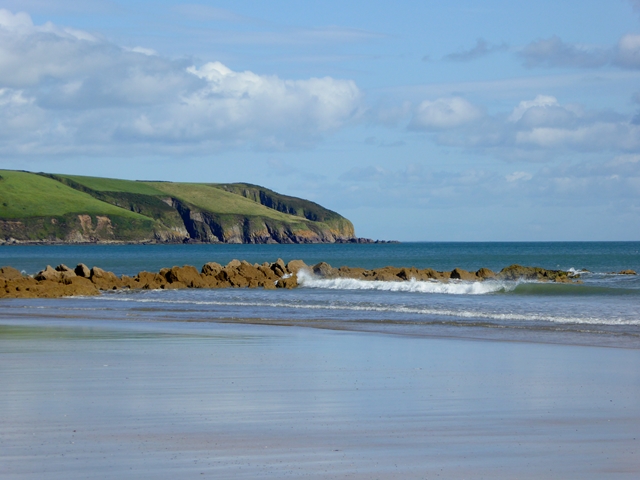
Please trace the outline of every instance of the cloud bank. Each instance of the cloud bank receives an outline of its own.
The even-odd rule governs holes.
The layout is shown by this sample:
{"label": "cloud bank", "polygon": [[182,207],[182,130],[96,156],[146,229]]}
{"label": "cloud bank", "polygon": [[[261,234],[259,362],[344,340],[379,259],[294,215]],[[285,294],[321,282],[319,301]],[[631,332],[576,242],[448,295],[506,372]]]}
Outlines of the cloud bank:
{"label": "cloud bank", "polygon": [[526,67],[538,67],[587,68],[598,68],[606,66],[613,66],[628,69],[640,69],[640,34],[627,34],[622,36],[616,45],[612,47],[606,47],[568,43],[563,41],[557,36],[532,42],[523,48],[519,53]]}
{"label": "cloud bank", "polygon": [[640,126],[637,117],[619,114],[612,111],[594,111],[577,104],[563,104],[554,96],[541,94],[532,99],[521,100],[510,112],[502,112],[491,115],[484,113],[481,108],[460,97],[435,99],[422,102],[414,110],[408,128],[414,131],[421,131],[431,136],[437,144],[458,147],[491,154],[503,159],[546,161],[567,152],[595,153],[616,152],[620,154],[640,152]]}
{"label": "cloud bank", "polygon": [[285,149],[311,145],[322,137],[358,119],[363,110],[363,96],[355,82],[328,77],[291,80],[247,71],[237,72],[216,61],[194,66],[192,61],[166,58],[147,48],[119,46],[86,32],[57,26],[53,24],[35,25],[28,14],[0,10],[0,139],[5,154],[82,153],[138,148],[159,152],[198,151],[242,146],[271,149]]}

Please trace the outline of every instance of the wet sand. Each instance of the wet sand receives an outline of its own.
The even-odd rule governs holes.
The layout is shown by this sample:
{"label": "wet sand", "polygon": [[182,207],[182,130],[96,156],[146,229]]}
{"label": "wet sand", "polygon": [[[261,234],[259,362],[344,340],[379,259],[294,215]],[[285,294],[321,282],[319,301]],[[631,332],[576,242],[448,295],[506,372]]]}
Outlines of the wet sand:
{"label": "wet sand", "polygon": [[637,478],[640,467],[640,350],[550,344],[443,339],[259,325],[108,320],[100,321],[45,319],[2,320],[0,327],[0,477],[4,479],[163,478],[402,478],[538,478]]}

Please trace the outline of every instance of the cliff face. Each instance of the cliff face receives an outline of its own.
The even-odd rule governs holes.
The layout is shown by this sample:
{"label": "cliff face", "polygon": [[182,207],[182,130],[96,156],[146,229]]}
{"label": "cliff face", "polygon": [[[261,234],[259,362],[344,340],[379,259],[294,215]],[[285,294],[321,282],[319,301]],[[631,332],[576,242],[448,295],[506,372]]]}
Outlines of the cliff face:
{"label": "cliff face", "polygon": [[327,225],[317,222],[284,222],[280,220],[257,215],[219,214],[202,210],[176,198],[171,198],[172,205],[179,212],[188,234],[189,240],[210,243],[242,243],[257,244],[280,243],[333,243],[337,241],[349,241],[352,237],[336,232]]}
{"label": "cliff face", "polygon": [[264,243],[327,243],[356,241],[353,226],[347,219],[312,202],[282,195],[262,187],[244,184],[180,184],[168,182],[138,182],[122,180],[9,171],[0,171],[0,243],[33,242],[83,243],[90,242],[143,242]]}
{"label": "cliff face", "polygon": [[323,223],[329,227],[333,236],[337,238],[350,239],[355,238],[355,233],[354,228],[351,222],[337,213],[327,209],[316,203],[298,198],[280,194],[266,188],[255,185],[240,183],[233,184],[212,184],[212,186],[237,194],[280,212],[299,217],[315,222],[319,222]]}

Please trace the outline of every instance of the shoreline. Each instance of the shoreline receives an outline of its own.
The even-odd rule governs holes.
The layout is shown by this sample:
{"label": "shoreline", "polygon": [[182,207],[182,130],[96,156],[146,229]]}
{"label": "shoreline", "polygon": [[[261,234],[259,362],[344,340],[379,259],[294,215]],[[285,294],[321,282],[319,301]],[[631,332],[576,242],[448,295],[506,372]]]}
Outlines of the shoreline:
{"label": "shoreline", "polygon": [[115,240],[84,241],[82,242],[71,242],[60,240],[22,240],[10,238],[6,239],[0,238],[0,247],[7,246],[58,246],[62,245],[71,246],[89,246],[93,245],[97,246],[118,245],[294,245],[298,244],[313,245],[354,244],[398,244],[403,243],[397,240],[387,240],[373,239],[361,237],[354,237],[347,239],[337,239],[332,242],[311,241],[307,242],[292,242],[288,243],[282,242],[249,243],[237,242],[214,242],[195,239],[177,240],[173,241],[169,240],[141,240],[137,241]]}

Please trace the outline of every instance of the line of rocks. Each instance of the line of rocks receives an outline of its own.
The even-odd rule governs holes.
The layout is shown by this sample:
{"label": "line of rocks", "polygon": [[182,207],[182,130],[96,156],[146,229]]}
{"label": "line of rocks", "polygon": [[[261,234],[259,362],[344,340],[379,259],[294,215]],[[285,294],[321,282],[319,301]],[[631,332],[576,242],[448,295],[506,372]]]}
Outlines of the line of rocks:
{"label": "line of rocks", "polygon": [[73,269],[63,264],[53,268],[49,266],[32,277],[23,275],[13,267],[0,267],[0,298],[50,298],[81,295],[97,295],[102,291],[125,289],[138,290],[197,288],[219,288],[240,287],[273,289],[278,288],[295,288],[297,284],[296,274],[299,268],[306,267],[303,261],[293,260],[286,264],[279,258],[275,263],[251,264],[245,261],[233,260],[225,266],[212,262],[205,264],[199,273],[195,267],[187,265],[180,267],[165,268],[156,273],[143,271],[132,277],[125,275],[119,277],[113,273],[97,267],[90,268],[83,264],[79,264]]}
{"label": "line of rocks", "polygon": [[[370,269],[347,267],[335,268],[323,261],[309,268],[302,260],[293,260],[285,264],[282,258],[273,263],[251,264],[245,261],[233,260],[224,266],[215,262],[206,263],[199,272],[192,266],[165,268],[156,273],[143,271],[132,277],[124,275],[119,277],[98,267],[90,268],[81,263],[72,269],[62,264],[54,268],[49,266],[32,277],[23,274],[11,267],[0,267],[0,298],[47,298],[97,295],[102,291],[125,289],[138,290],[197,288],[260,288],[270,289],[281,288],[290,289],[298,286],[298,273],[302,268],[321,278],[348,278],[375,281],[406,281],[410,280],[446,282],[450,281],[521,280],[564,283],[579,283],[579,274],[560,270],[549,270],[537,267],[509,266],[496,273],[486,268],[471,272],[457,268],[450,271],[439,271],[429,268],[425,269],[389,267]],[[624,274],[636,274],[625,270]]]}
{"label": "line of rocks", "polygon": [[457,267],[451,271],[437,271],[431,268],[422,269],[401,267],[386,267],[368,270],[361,268],[345,267],[335,268],[324,262],[311,267],[314,275],[324,278],[350,278],[366,280],[391,281],[407,281],[412,279],[420,281],[434,281],[447,282],[451,280],[457,280],[479,282],[491,279],[502,280],[524,280],[545,282],[572,283],[579,282],[580,274],[559,270],[549,270],[538,267],[526,267],[518,265],[512,265],[503,269],[498,274],[487,268],[481,268],[474,273]]}

